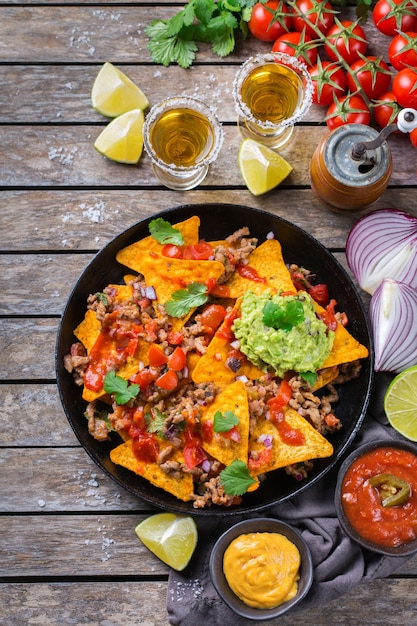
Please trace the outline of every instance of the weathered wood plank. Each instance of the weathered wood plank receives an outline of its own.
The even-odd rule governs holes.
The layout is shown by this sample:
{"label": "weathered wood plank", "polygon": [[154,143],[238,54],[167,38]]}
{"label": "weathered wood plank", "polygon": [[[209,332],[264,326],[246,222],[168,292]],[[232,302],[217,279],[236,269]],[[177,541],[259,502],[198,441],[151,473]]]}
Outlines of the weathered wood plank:
{"label": "weathered wood plank", "polygon": [[[2,556],[0,567],[0,577],[37,577],[41,571],[43,576],[57,576],[61,578],[74,575],[83,576],[131,576],[160,575],[169,572],[167,567],[152,556],[137,538],[134,532],[135,526],[144,518],[144,514],[105,514],[100,510],[96,514],[84,515],[30,515],[0,516],[0,520],[3,531],[0,536],[0,549]],[[417,560],[415,556],[407,565],[416,576]],[[77,563],[77,572],[74,571],[74,563]]]}
{"label": "weathered wood plank", "polygon": [[9,577],[38,576],[40,571],[45,576],[95,576],[103,575],[121,576],[126,575],[145,576],[160,575],[168,573],[168,567],[154,557],[137,538],[134,532],[135,526],[143,519],[145,515],[107,515],[97,512],[97,514],[73,516],[69,515],[0,516],[2,531],[0,538],[0,551],[2,555],[0,566],[0,577]]}
{"label": "weathered wood plank", "polygon": [[[360,214],[342,215],[327,210],[314,197],[310,189],[287,189],[280,187],[264,196],[253,197],[248,190],[209,190],[200,188],[185,192],[173,192],[167,189],[155,190],[99,190],[95,191],[81,190],[51,190],[3,191],[0,195],[0,211],[2,227],[0,231],[0,251],[18,251],[37,252],[46,250],[70,252],[80,250],[96,251],[101,248],[120,232],[157,212],[185,204],[229,203],[248,206],[261,209],[288,220],[307,231],[329,248],[343,248],[350,228],[358,218]],[[417,207],[414,189],[389,188],[369,209],[393,206],[408,211],[417,216]],[[4,265],[9,263],[3,258]]]}
{"label": "weathered wood plank", "polygon": [[55,378],[54,355],[58,323],[58,319],[19,319],[0,319],[0,380],[38,380]]}
{"label": "weathered wood plank", "polygon": [[[0,601],[8,620],[8,626],[34,625],[40,623],[50,626],[72,626],[76,623],[91,626],[136,626],[140,624],[147,626],[167,626],[169,622],[165,607],[168,582],[129,582],[80,582],[73,584],[62,582],[37,584],[7,583],[0,585]],[[347,594],[323,606],[300,613],[284,615],[279,618],[279,626],[294,626],[295,621],[307,622],[313,626],[329,624],[333,626],[356,626],[360,624],[369,624],[373,626],[410,626],[415,623],[417,582],[413,580],[391,579],[387,581],[373,581],[360,585]],[[277,620],[262,622],[266,626],[277,626]],[[223,626],[238,626],[239,622],[237,616],[231,625],[223,622]],[[209,626],[221,626],[212,622]]]}
{"label": "weathered wood plank", "polygon": [[40,446],[78,446],[78,441],[64,413],[56,384],[38,384],[8,384],[0,385],[0,447],[13,446],[21,447]]}
{"label": "weathered wood plank", "polygon": [[[45,514],[52,512],[83,512],[138,511],[149,510],[153,507],[119,486],[98,467],[81,447],[73,448],[17,448],[3,449],[0,456],[0,508],[3,513],[11,512],[20,513],[32,512]],[[16,489],[19,495],[16,499]]]}
{"label": "weathered wood plank", "polygon": [[[94,142],[101,128],[89,125],[71,127],[29,126],[1,126],[0,160],[4,163],[0,176],[0,183],[5,187],[43,187],[52,186],[101,187],[106,188],[126,186],[144,188],[161,186],[151,167],[150,159],[144,154],[137,165],[128,166],[110,161],[95,151]],[[281,152],[282,156],[290,162],[294,169],[280,187],[285,188],[293,186],[309,186],[309,166],[314,150],[326,132],[324,127],[296,126],[292,140]],[[224,144],[215,163],[211,166],[207,177],[200,188],[219,187],[231,189],[244,187],[237,160],[241,137],[235,126],[224,126]],[[389,141],[393,157],[393,170],[390,185],[416,185],[415,158],[404,159],[404,151],[414,153],[407,136],[395,136]]]}
{"label": "weathered wood plank", "polygon": [[[0,6],[0,60],[23,63],[36,61],[55,62],[87,62],[101,63],[108,60],[130,63],[139,61],[148,63],[152,61],[147,47],[148,39],[143,29],[154,19],[167,19],[178,12],[179,7],[166,4],[166,6],[155,6],[150,9],[146,6],[52,6]],[[235,51],[226,59],[238,63],[256,52],[270,50],[272,44],[260,42],[251,37],[244,40],[238,34]],[[386,54],[386,42],[379,36],[369,17],[366,24],[366,29],[370,43],[369,49],[372,54]],[[219,62],[219,57],[212,52],[209,44],[200,44],[197,62]],[[343,16],[354,17],[354,7],[343,10]]]}

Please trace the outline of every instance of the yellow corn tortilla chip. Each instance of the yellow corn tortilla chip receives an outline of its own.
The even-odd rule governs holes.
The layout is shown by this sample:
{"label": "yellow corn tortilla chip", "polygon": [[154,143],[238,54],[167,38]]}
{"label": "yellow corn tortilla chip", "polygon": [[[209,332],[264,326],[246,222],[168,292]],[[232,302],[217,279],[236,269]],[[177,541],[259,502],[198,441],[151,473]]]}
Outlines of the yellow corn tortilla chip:
{"label": "yellow corn tortilla chip", "polygon": [[[323,364],[322,364],[320,369],[327,368],[365,358],[370,354],[367,348],[354,338],[344,326],[338,323],[336,329],[331,352]],[[322,313],[325,309],[315,302],[314,302],[317,313]]]}
{"label": "yellow corn tortilla chip", "polygon": [[246,360],[236,373],[226,365],[227,357],[230,347],[229,341],[220,337],[214,336],[209,345],[206,353],[202,355],[192,372],[192,380],[196,383],[200,383],[209,381],[214,383],[223,388],[235,381],[237,376],[246,376],[251,380],[255,380],[264,375],[264,372]]}
{"label": "yellow corn tortilla chip", "polygon": [[256,475],[264,473],[296,463],[319,458],[325,458],[331,456],[334,450],[332,444],[315,429],[307,420],[297,413],[294,409],[287,407],[285,410],[285,419],[291,427],[301,431],[304,435],[305,441],[302,445],[298,446],[288,444],[283,442],[276,427],[269,421],[265,419],[258,420],[251,434],[249,441],[249,456],[252,452],[259,453],[266,450],[261,436],[270,436],[272,443],[272,457],[270,462],[250,472]]}
{"label": "yellow corn tortilla chip", "polygon": [[232,411],[239,419],[239,423],[236,427],[240,435],[240,441],[238,442],[232,440],[223,433],[214,432],[211,442],[203,441],[203,449],[220,462],[227,466],[231,464],[233,460],[238,459],[246,462],[248,455],[249,419],[249,411],[247,394],[245,384],[240,381],[236,381],[227,387],[218,394],[201,417],[201,421],[203,424],[208,421],[214,422],[214,415],[218,410],[223,414],[227,411]]}
{"label": "yellow corn tortilla chip", "polygon": [[[158,242],[153,236],[149,235],[143,239],[120,250],[116,255],[116,260],[120,263],[138,272],[143,273],[141,260],[144,254],[151,252],[160,253],[162,249],[163,245]],[[194,216],[182,222],[172,225],[180,231],[184,240],[184,245],[191,245],[197,243],[199,239],[199,232],[200,220],[198,216]]]}
{"label": "yellow corn tortilla chip", "polygon": [[[138,460],[133,451],[131,439],[110,451],[110,458],[113,463],[120,465],[137,474],[145,478],[152,484],[170,493],[179,499],[185,501],[189,501],[193,492],[193,479],[191,474],[181,473],[180,477],[173,476],[163,471],[157,463],[144,463]],[[184,460],[182,453],[177,449],[170,458],[170,459],[183,464]],[[164,446],[170,446],[169,442],[161,443],[161,450]]]}
{"label": "yellow corn tortilla chip", "polygon": [[277,239],[270,239],[259,245],[248,257],[248,266],[256,270],[260,277],[265,279],[266,283],[254,281],[241,276],[236,271],[228,283],[230,297],[235,298],[243,296],[246,291],[250,290],[256,294],[261,294],[267,289],[271,289],[274,291],[295,292],[295,288],[289,271],[283,259],[281,245]]}
{"label": "yellow corn tortilla chip", "polygon": [[94,310],[88,309],[85,314],[84,318],[74,331],[74,334],[77,338],[84,346],[89,354],[97,339],[100,333],[101,327],[101,322],[97,318]]}

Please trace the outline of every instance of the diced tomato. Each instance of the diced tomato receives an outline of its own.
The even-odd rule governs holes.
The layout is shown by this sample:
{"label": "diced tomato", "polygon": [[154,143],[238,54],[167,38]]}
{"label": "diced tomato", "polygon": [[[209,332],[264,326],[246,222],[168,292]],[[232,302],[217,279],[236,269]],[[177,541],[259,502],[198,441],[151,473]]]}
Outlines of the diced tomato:
{"label": "diced tomato", "polygon": [[255,470],[260,468],[270,463],[272,459],[272,448],[265,448],[258,452],[256,458],[249,456],[248,460],[248,464],[249,470]]}
{"label": "diced tomato", "polygon": [[213,335],[225,317],[226,315],[226,309],[222,305],[216,304],[211,304],[206,306],[201,314],[200,318],[201,322],[209,331]]}
{"label": "diced tomato", "polygon": [[282,380],[278,393],[275,397],[270,399],[267,403],[271,409],[281,409],[287,405],[292,396],[292,388],[286,380]]}
{"label": "diced tomato", "polygon": [[135,455],[140,461],[148,463],[153,463],[157,460],[159,452],[159,446],[155,435],[146,432],[142,432],[132,439],[132,449]]}
{"label": "diced tomato", "polygon": [[241,439],[241,436],[237,426],[233,426],[229,431],[223,432],[224,436],[231,440],[235,442],[240,443]]}
{"label": "diced tomato", "polygon": [[323,283],[319,283],[310,287],[308,291],[309,295],[319,304],[322,306],[325,306],[329,304],[329,293],[327,285]]}
{"label": "diced tomato", "polygon": [[168,367],[172,370],[177,371],[181,371],[185,367],[186,363],[186,353],[181,347],[177,346],[174,350],[172,354],[168,358]]}
{"label": "diced tomato", "polygon": [[335,315],[335,307],[337,303],[333,298],[326,307],[324,312],[320,313],[319,317],[325,324],[329,329],[335,331],[337,327],[337,321]]}
{"label": "diced tomato", "polygon": [[146,389],[153,382],[157,379],[159,375],[159,371],[153,371],[148,368],[144,368],[136,374],[129,379],[133,384],[139,384],[141,390]]}
{"label": "diced tomato", "polygon": [[154,383],[160,388],[167,391],[171,391],[177,387],[178,381],[177,373],[173,370],[168,370],[158,378]]}
{"label": "diced tomato", "polygon": [[216,337],[225,339],[229,341],[233,341],[234,337],[233,333],[231,328],[235,319],[239,317],[239,313],[237,309],[233,309],[227,313],[224,319],[223,323],[216,333]]}
{"label": "diced tomato", "polygon": [[183,338],[183,334],[179,332],[175,332],[173,331],[168,334],[168,335],[167,339],[169,344],[172,345],[178,345],[182,342]]}
{"label": "diced tomato", "polygon": [[158,322],[154,319],[150,319],[145,325],[145,330],[147,334],[152,341],[155,341],[157,337],[158,326]]}
{"label": "diced tomato", "polygon": [[213,256],[213,249],[210,244],[202,240],[196,244],[192,244],[184,248],[183,254],[183,258],[187,260],[206,260]]}
{"label": "diced tomato", "polygon": [[183,251],[181,247],[173,244],[165,244],[162,248],[161,252],[163,256],[165,256],[171,258],[175,258],[179,259],[183,257]]}
{"label": "diced tomato", "polygon": [[151,344],[149,350],[148,356],[149,358],[149,362],[150,366],[154,367],[158,367],[167,363],[168,358],[163,351],[161,347],[156,344]]}
{"label": "diced tomato", "polygon": [[202,462],[208,458],[204,451],[199,445],[198,447],[191,445],[186,445],[183,452],[184,454],[184,460],[186,465],[189,469],[193,469],[202,463]]}
{"label": "diced tomato", "polygon": [[202,427],[202,433],[203,439],[206,443],[210,443],[212,441],[214,432],[213,424],[213,420],[207,420],[203,422]]}
{"label": "diced tomato", "polygon": [[242,277],[258,283],[265,283],[267,282],[265,278],[260,276],[256,269],[249,265],[239,264],[236,267],[238,274]]}
{"label": "diced tomato", "polygon": [[215,283],[210,289],[210,287],[208,288],[211,295],[221,298],[229,298],[230,296],[230,290],[228,286],[227,285],[219,284]]}

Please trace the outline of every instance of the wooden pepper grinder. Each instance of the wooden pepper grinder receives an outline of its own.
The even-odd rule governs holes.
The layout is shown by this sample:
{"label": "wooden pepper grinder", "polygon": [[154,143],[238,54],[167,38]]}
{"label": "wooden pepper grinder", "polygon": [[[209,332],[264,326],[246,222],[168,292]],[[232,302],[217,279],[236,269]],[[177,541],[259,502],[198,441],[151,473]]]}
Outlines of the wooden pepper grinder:
{"label": "wooden pepper grinder", "polygon": [[379,133],[369,126],[358,124],[346,124],[334,130],[323,138],[314,152],[310,166],[310,182],[312,190],[321,202],[329,209],[338,212],[355,212],[364,208],[376,200],[387,187],[392,172],[392,155],[386,140],[391,133],[398,130],[405,133],[417,128],[417,111],[409,108],[399,112],[397,123],[389,125]]}

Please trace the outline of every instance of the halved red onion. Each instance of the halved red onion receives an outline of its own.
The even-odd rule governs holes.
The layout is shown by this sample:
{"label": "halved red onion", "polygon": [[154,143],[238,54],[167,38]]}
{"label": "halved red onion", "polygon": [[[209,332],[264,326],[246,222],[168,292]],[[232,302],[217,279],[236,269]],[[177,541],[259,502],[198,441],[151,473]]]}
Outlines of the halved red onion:
{"label": "halved red onion", "polygon": [[410,285],[387,278],[383,280],[372,296],[369,308],[369,314],[373,331],[375,356],[375,371],[382,371],[398,373],[410,366],[417,364],[417,291]]}
{"label": "halved red onion", "polygon": [[346,255],[349,266],[361,288],[372,295],[383,279],[390,278],[417,287],[417,218],[403,211],[395,209],[380,209],[369,213],[358,220],[349,233],[346,246]]}

